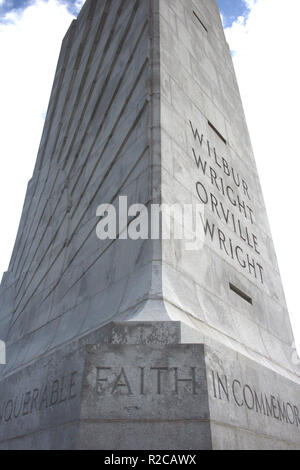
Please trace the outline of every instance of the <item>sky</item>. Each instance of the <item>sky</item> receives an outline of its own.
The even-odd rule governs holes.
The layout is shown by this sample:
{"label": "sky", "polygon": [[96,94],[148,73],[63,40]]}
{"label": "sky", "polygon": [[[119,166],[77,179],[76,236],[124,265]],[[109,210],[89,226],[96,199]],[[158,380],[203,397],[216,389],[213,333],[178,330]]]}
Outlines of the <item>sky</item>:
{"label": "sky", "polygon": [[[298,286],[300,260],[299,245],[299,191],[300,158],[297,142],[300,102],[300,67],[299,58],[300,30],[298,23],[300,15],[300,0],[218,0],[227,39],[231,49],[261,181],[291,318],[298,347],[300,351],[300,324]],[[4,272],[7,268],[16,235],[27,185],[32,174],[43,126],[62,39],[71,21],[77,14],[85,0],[0,0],[0,206],[2,221],[0,235],[0,272]]]}
{"label": "sky", "polygon": [[242,18],[247,18],[251,10],[251,7],[254,3],[249,1],[248,2],[241,0],[217,0],[218,5],[220,10],[223,17],[223,23],[225,28],[231,27],[234,22],[239,18],[244,17]]}
{"label": "sky", "polygon": [[[1,22],[5,22],[9,21],[9,18],[5,17],[7,14],[16,13],[19,15],[23,13],[28,7],[33,6],[37,3],[36,0],[0,0],[0,12]],[[58,4],[59,3],[65,7],[69,14],[76,16],[81,7],[85,0],[59,0]]]}

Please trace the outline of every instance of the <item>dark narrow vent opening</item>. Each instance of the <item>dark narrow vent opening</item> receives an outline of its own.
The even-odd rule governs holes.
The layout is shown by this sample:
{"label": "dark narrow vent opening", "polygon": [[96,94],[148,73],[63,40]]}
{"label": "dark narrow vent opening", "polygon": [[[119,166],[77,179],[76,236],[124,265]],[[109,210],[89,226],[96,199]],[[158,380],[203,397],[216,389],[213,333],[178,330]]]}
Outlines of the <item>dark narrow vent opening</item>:
{"label": "dark narrow vent opening", "polygon": [[193,11],[194,16],[195,16],[202,26],[205,31],[208,32],[208,30],[204,24],[195,11]]}
{"label": "dark narrow vent opening", "polygon": [[247,302],[252,305],[253,305],[253,301],[252,298],[235,286],[231,283],[229,285],[231,290],[236,294],[240,296],[242,298]]}
{"label": "dark narrow vent opening", "polygon": [[225,145],[227,145],[227,141],[222,135],[209,120],[208,123],[208,124],[211,129],[216,133],[218,137],[222,140]]}

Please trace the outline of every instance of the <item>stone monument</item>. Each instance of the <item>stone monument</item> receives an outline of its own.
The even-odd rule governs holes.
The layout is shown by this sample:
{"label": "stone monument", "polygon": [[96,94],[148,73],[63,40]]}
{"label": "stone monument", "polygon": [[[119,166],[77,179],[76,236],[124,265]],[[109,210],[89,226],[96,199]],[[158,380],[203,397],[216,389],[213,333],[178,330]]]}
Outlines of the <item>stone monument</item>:
{"label": "stone monument", "polygon": [[[0,292],[0,338],[6,342],[6,365],[0,365],[0,449],[295,449],[300,447],[300,375],[293,357],[293,336],[263,199],[232,62],[216,0],[87,0],[77,19],[73,21],[63,41],[35,169],[29,184],[9,270],[4,274]],[[196,208],[199,237],[192,248],[185,238],[162,236],[171,220],[170,235],[181,226],[176,217],[162,218],[157,236],[128,237],[129,230],[141,223],[141,205],[150,213],[153,206]],[[109,211],[99,214],[99,205],[114,206],[118,220],[116,236],[100,238],[97,234]],[[124,202],[137,210],[124,219]]]}

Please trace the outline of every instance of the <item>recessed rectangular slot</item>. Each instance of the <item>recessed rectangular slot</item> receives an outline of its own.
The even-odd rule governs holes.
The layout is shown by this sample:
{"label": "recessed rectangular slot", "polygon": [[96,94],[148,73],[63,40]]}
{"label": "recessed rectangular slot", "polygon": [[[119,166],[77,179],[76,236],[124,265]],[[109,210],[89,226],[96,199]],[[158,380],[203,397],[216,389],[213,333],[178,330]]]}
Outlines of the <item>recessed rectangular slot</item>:
{"label": "recessed rectangular slot", "polygon": [[236,294],[246,301],[247,302],[252,305],[253,305],[253,301],[252,298],[235,286],[231,283],[229,285],[231,290]]}
{"label": "recessed rectangular slot", "polygon": [[222,135],[209,120],[208,123],[208,124],[211,129],[216,133],[218,137],[222,140],[225,145],[227,145],[227,141]]}
{"label": "recessed rectangular slot", "polygon": [[195,11],[193,11],[194,16],[195,16],[200,23],[203,28],[207,33],[208,31],[208,30],[204,24]]}

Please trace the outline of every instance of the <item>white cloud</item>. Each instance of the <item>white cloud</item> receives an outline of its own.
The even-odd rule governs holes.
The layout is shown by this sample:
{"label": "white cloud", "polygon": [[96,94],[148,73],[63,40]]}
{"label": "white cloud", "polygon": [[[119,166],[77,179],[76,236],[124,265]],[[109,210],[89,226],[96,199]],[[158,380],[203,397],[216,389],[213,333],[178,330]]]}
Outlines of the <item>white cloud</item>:
{"label": "white cloud", "polygon": [[28,181],[31,177],[41,136],[45,113],[47,108],[56,65],[62,39],[73,17],[68,13],[67,8],[55,0],[44,1],[38,0],[33,5],[28,7],[21,15],[11,14],[6,16],[5,20],[9,20],[9,24],[0,24],[0,53],[1,63],[0,86],[0,183],[1,213],[0,252],[0,271],[4,272],[7,268],[17,229]]}
{"label": "white cloud", "polygon": [[80,10],[83,5],[84,4],[86,0],[77,0],[75,3],[75,8],[78,10]]}
{"label": "white cloud", "polygon": [[238,21],[226,30],[227,41],[234,52],[234,62],[262,184],[286,294],[292,320],[296,334],[299,351],[300,349],[299,281],[300,255],[299,236],[300,224],[299,219],[300,155],[298,143],[300,98],[300,70],[299,55],[300,33],[299,25],[300,9],[299,0],[274,0],[248,0],[251,11],[247,21]]}
{"label": "white cloud", "polygon": [[251,10],[254,6],[256,4],[257,0],[244,0],[245,3],[247,7]]}

